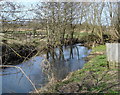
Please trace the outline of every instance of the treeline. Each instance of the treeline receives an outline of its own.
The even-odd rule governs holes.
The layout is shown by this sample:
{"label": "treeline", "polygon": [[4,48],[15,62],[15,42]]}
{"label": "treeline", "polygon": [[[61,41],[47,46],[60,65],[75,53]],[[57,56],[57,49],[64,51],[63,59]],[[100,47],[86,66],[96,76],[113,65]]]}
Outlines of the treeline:
{"label": "treeline", "polygon": [[[58,47],[60,50],[60,52],[63,52],[62,48],[64,44],[66,39],[69,39],[70,41],[71,46],[74,39],[74,35],[76,28],[80,33],[80,30],[90,31],[93,34],[98,36],[101,42],[105,42],[104,41],[103,35],[106,33],[112,36],[112,38],[117,39],[119,39],[120,37],[120,25],[119,6],[119,2],[93,2],[95,3],[89,2],[38,2],[28,7],[20,3],[10,2],[2,2],[1,5],[2,9],[1,11],[2,31],[5,32],[10,29],[14,32],[18,28],[24,27],[32,29],[35,34],[36,32],[36,30],[41,29],[46,31],[46,48],[53,50],[49,52],[54,55],[54,49],[54,48]],[[27,22],[26,20],[23,20],[27,18]]]}

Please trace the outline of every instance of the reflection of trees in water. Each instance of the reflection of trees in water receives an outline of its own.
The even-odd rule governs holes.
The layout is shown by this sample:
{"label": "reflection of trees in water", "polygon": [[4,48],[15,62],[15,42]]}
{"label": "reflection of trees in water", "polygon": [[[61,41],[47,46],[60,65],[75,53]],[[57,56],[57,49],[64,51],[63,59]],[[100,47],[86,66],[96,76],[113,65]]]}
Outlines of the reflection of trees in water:
{"label": "reflection of trees in water", "polygon": [[78,59],[79,61],[79,50],[77,46],[75,47],[77,51]]}
{"label": "reflection of trees in water", "polygon": [[59,49],[59,60],[64,60],[64,51],[62,46],[60,46]]}
{"label": "reflection of trees in water", "polygon": [[70,49],[70,59],[73,59],[73,46],[71,44]]}
{"label": "reflection of trees in water", "polygon": [[[62,46],[58,48],[59,53],[56,53],[58,52],[54,49],[55,50],[51,50],[48,52],[46,52],[46,58],[43,60],[42,65],[43,68],[42,69],[45,74],[47,74],[48,78],[50,81],[54,79],[54,80],[58,80],[63,78],[68,74],[70,70],[68,69],[71,69],[67,67],[69,66],[70,68],[69,64],[70,66],[69,62],[66,67],[66,63],[70,61],[67,59],[65,59],[64,51],[65,53],[63,46]],[[68,54],[69,58],[69,59],[73,59],[74,57],[74,49],[76,50],[78,59],[79,61],[79,50],[77,46],[70,45],[69,48],[69,56]]]}
{"label": "reflection of trees in water", "polygon": [[[47,55],[46,59],[49,60],[50,59],[54,61],[59,60],[59,61],[62,60],[67,60],[65,58],[64,51],[65,53],[63,46],[61,46],[58,48],[59,52],[58,54],[55,49],[53,51],[53,49],[46,52],[46,57]],[[74,57],[74,49],[75,51],[76,49],[78,60],[80,55],[79,54],[79,50],[77,46],[70,45],[69,47],[68,45],[69,49],[69,59],[73,59]],[[65,48],[66,48],[66,47],[65,46]],[[86,52],[87,54],[87,51]]]}
{"label": "reflection of trees in water", "polygon": [[72,46],[71,44],[70,49],[70,59],[73,59],[74,57],[74,49],[76,49],[78,59],[79,61],[79,50],[77,46]]}
{"label": "reflection of trees in water", "polygon": [[[49,81],[54,81],[62,79],[62,78],[68,74],[69,70],[69,68],[67,68],[66,64],[65,66],[65,61],[55,60],[48,62],[44,61],[43,65],[44,64],[42,67],[44,67],[42,69],[44,73],[48,76]],[[68,65],[69,65],[69,64],[68,63]]]}

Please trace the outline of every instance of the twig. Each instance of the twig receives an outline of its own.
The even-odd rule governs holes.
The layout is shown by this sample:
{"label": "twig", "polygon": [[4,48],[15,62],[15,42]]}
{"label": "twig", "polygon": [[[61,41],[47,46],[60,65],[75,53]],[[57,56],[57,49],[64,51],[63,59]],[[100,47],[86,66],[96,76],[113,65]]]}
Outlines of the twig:
{"label": "twig", "polygon": [[38,90],[37,89],[34,84],[30,79],[21,68],[17,66],[7,65],[0,65],[0,67],[13,67],[19,69],[20,69],[20,70],[25,76],[31,84],[37,93],[39,94]]}
{"label": "twig", "polygon": [[22,56],[18,53],[12,48],[8,45],[4,43],[6,45],[18,56],[20,57],[24,57]]}
{"label": "twig", "polygon": [[[28,60],[28,55],[29,57],[31,53],[32,54],[36,49],[36,47],[34,50],[27,55],[27,57],[25,57],[22,63],[26,61],[27,58]],[[38,53],[39,55],[39,50],[34,56],[35,57]]]}

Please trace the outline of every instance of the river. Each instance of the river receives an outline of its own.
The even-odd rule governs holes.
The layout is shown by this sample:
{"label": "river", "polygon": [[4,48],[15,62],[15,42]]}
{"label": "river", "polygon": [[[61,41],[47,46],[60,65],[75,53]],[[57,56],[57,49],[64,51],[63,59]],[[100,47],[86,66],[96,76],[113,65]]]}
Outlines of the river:
{"label": "river", "polygon": [[[70,58],[70,49],[69,45],[66,49],[64,46],[64,54],[65,60],[55,61],[53,62],[51,59],[48,63],[53,65],[49,68],[47,68],[45,69],[45,66],[43,65],[45,61],[45,57],[44,59],[45,54],[41,56],[37,56],[32,58],[29,60],[18,65],[15,65],[21,67],[26,74],[32,81],[35,84],[36,88],[40,88],[47,84],[49,82],[49,78],[52,76],[54,76],[56,79],[61,80],[65,78],[69,73],[79,69],[82,69],[84,65],[86,62],[84,58],[88,56],[91,50],[86,47],[82,46],[79,45],[81,44],[75,44],[73,48],[73,58]],[[2,93],[27,93],[34,90],[33,86],[31,84],[26,78],[23,73],[21,73],[19,69],[13,68],[4,68],[0,73],[0,78],[2,78]],[[50,69],[47,71],[45,70],[47,69]],[[58,52],[57,48],[56,51],[57,52]],[[76,48],[77,46],[77,50]]]}

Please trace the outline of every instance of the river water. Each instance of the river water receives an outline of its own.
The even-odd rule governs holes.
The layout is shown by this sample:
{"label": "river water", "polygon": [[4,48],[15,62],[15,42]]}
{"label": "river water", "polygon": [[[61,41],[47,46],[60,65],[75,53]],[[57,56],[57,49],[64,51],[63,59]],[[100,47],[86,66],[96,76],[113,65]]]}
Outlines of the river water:
{"label": "river water", "polygon": [[[91,50],[83,46],[80,46],[80,44],[78,44],[73,47],[73,58],[70,58],[70,49],[69,45],[68,47],[63,49],[64,51],[64,56],[65,60],[55,61],[50,60],[49,63],[52,66],[46,65],[44,67],[45,60],[44,56],[46,55],[41,56],[37,56],[21,64],[17,65],[15,65],[21,67],[26,74],[32,81],[35,84],[36,88],[40,88],[44,86],[44,85],[48,83],[49,79],[52,76],[54,76],[55,79],[60,80],[65,78],[69,73],[79,69],[82,69],[84,65],[86,62],[84,58],[88,56]],[[31,84],[26,78],[23,73],[21,73],[19,69],[13,68],[5,68],[7,69],[3,69],[1,73],[0,71],[0,80],[2,77],[2,93],[27,93],[34,90],[33,86]],[[56,51],[57,52],[58,52],[57,48]],[[77,50],[76,48],[77,46]]]}

